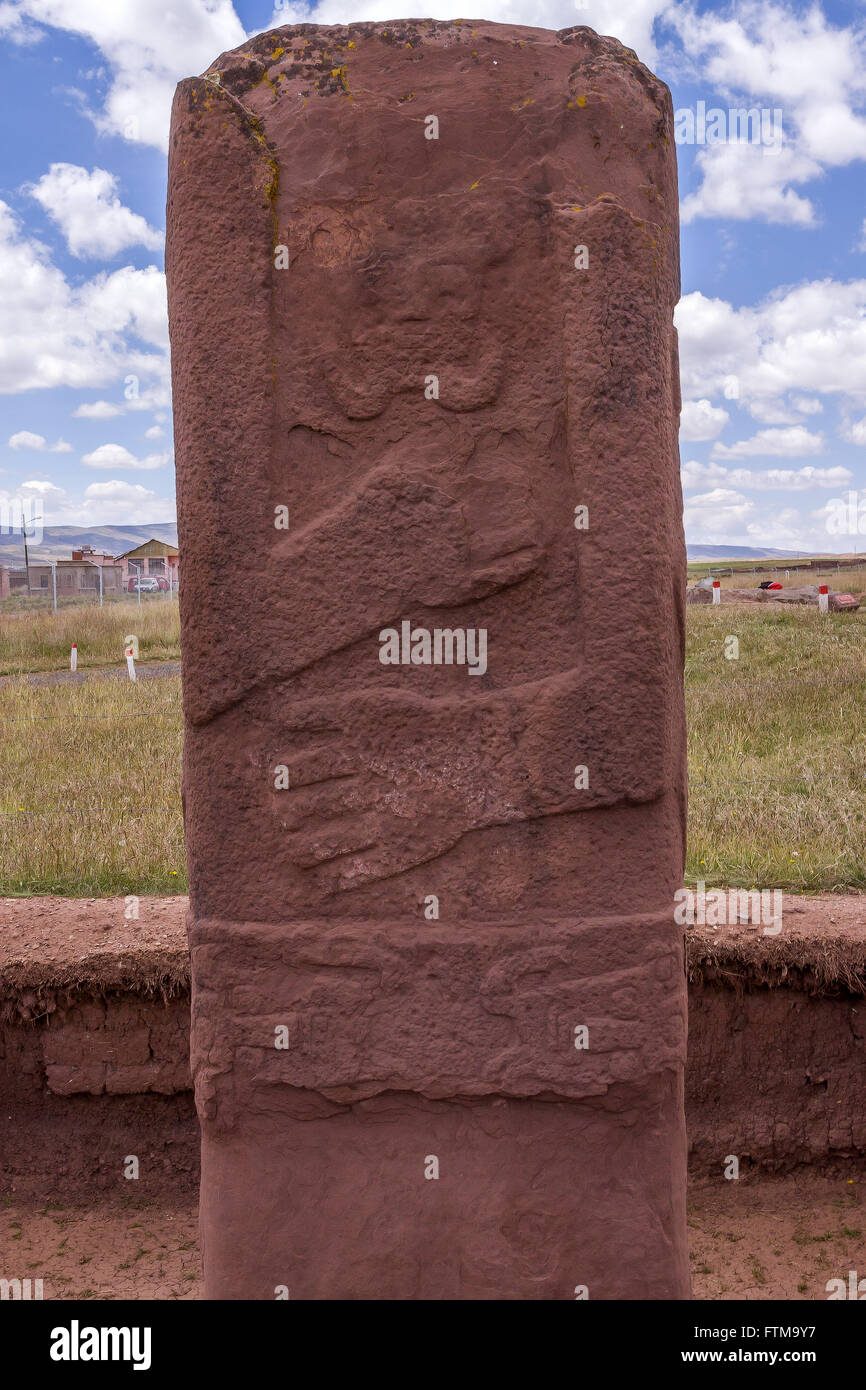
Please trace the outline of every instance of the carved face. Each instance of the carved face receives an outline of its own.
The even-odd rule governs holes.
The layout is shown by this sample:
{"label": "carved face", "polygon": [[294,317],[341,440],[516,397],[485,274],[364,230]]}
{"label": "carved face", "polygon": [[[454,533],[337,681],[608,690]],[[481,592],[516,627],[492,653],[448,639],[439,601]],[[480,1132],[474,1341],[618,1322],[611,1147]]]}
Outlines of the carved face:
{"label": "carved face", "polygon": [[[278,392],[277,438],[270,465],[272,481],[301,523],[311,519],[390,458],[397,467],[446,478],[459,493],[465,474],[526,487],[550,471],[552,457],[562,483],[566,473],[564,451],[553,444],[564,392],[558,329],[558,286],[542,279],[545,241],[550,236],[545,205],[531,220],[505,189],[493,212],[488,199],[476,213],[445,198],[405,198],[385,213],[361,202],[345,211],[314,206],[301,209],[291,218],[290,270],[276,277],[274,357]],[[537,366],[528,391],[524,366],[528,359]]]}

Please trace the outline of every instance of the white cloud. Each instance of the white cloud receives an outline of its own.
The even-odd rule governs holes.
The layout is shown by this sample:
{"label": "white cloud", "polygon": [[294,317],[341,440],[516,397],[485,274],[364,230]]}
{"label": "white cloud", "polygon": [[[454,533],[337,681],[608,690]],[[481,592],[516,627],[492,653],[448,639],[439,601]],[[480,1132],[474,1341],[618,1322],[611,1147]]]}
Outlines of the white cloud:
{"label": "white cloud", "polygon": [[115,443],[107,443],[82,456],[81,462],[88,467],[103,469],[123,469],[150,470],[163,467],[171,460],[170,453],[153,454],[140,459],[123,446]]}
{"label": "white cloud", "polygon": [[844,283],[826,279],[775,292],[758,305],[736,309],[723,299],[709,298],[697,291],[683,297],[676,310],[683,391],[685,399],[730,395],[732,388],[738,402],[764,423],[792,424],[802,410],[802,392],[813,402],[816,393],[837,394],[847,407],[866,406],[866,279]]}
{"label": "white cloud", "polygon": [[12,450],[27,449],[37,451],[45,451],[59,453],[71,452],[72,446],[61,438],[50,446],[44,436],[24,430],[13,434],[8,441],[8,445]]}
{"label": "white cloud", "polygon": [[754,419],[765,425],[779,426],[797,423],[800,413],[788,401],[785,397],[752,398],[748,403],[748,410]]}
{"label": "white cloud", "polygon": [[36,479],[24,482],[14,491],[0,491],[0,502],[14,503],[24,497],[38,497],[42,502],[44,526],[74,525],[100,525],[169,522],[176,521],[176,505],[172,498],[161,497],[144,486],[116,479],[92,484],[86,487],[82,496],[73,498],[62,488],[48,481]]}
{"label": "white cloud", "polygon": [[80,290],[80,302],[89,319],[96,323],[102,333],[109,335],[131,332],[147,343],[161,347],[167,354],[169,343],[165,275],[153,265],[141,271],[127,265],[110,274],[104,273],[93,278]]}
{"label": "white cloud", "polygon": [[130,524],[138,522],[176,521],[176,506],[173,499],[161,498],[141,485],[128,483],[120,480],[112,480],[101,483],[90,484],[85,490],[82,504],[71,503],[70,507],[77,521],[97,520],[103,523],[120,522]]}
{"label": "white cloud", "polygon": [[791,553],[828,550],[827,536],[814,524],[819,514],[813,513],[807,517],[789,505],[775,510],[762,508],[730,488],[716,488],[707,493],[688,498],[684,508],[684,523],[689,544],[715,543],[748,545],[758,549],[767,547],[787,550]]}
{"label": "white cloud", "polygon": [[866,446],[866,416],[856,421],[848,421],[843,427],[841,432],[843,436],[848,442],[862,446]]}
{"label": "white cloud", "polygon": [[79,286],[72,286],[39,242],[24,235],[7,204],[0,202],[0,356],[0,393],[14,393],[41,387],[102,387],[130,373],[158,383],[167,395],[168,361],[167,318],[164,275],[154,266],[140,271],[128,266],[111,273],[102,272]]}
{"label": "white cloud", "polygon": [[39,28],[29,24],[19,8],[11,3],[0,3],[0,34],[16,44],[21,45],[37,43],[43,36],[43,32]]}
{"label": "white cloud", "polygon": [[790,469],[771,469],[763,471],[755,471],[744,468],[729,469],[713,461],[705,464],[690,460],[681,467],[681,478],[684,489],[708,486],[714,484],[723,485],[729,488],[750,489],[762,491],[803,491],[817,489],[837,489],[851,483],[853,476],[850,470],[840,465],[827,468],[818,468],[808,465],[796,470]]}
{"label": "white cloud", "polygon": [[834,28],[818,5],[812,4],[808,10],[752,0],[739,0],[723,16],[716,10],[700,14],[690,5],[676,5],[669,17],[689,53],[701,60],[704,74],[716,89],[732,97],[740,93],[778,105],[795,119],[806,151],[826,164],[843,164],[866,155],[866,122],[852,110],[863,103],[866,86],[863,75],[866,68],[866,44],[863,27]]}
{"label": "white cloud", "polygon": [[[778,154],[765,154],[759,146],[709,145],[698,157],[702,186],[684,201],[684,220],[700,216],[752,217],[807,226],[815,221],[813,206],[791,187],[817,177],[823,170],[866,158],[866,39],[863,24],[835,28],[817,4],[804,8],[746,0],[736,0],[726,11],[706,10],[701,13],[691,4],[677,4],[667,15],[692,60],[695,80],[709,83],[708,98],[719,92],[734,104],[781,110],[784,141]],[[734,185],[742,194],[739,210]]]}
{"label": "white cloud", "polygon": [[689,540],[696,541],[702,536],[717,539],[745,526],[748,518],[754,509],[754,503],[735,490],[718,487],[706,493],[690,496],[685,500],[683,515],[684,524]]}
{"label": "white cloud", "polygon": [[760,456],[799,457],[823,452],[824,443],[823,437],[812,433],[800,424],[784,428],[770,428],[759,431],[754,435],[728,446],[717,442],[713,447],[713,455],[722,458],[734,458]]}
{"label": "white cloud", "polygon": [[246,35],[230,0],[172,0],[170,7],[161,0],[42,0],[21,0],[20,14],[40,24],[70,31],[89,39],[103,54],[111,70],[111,83],[102,109],[90,114],[99,130],[166,150],[171,103],[177,80],[204,70],[223,51],[240,45]]}
{"label": "white cloud", "polygon": [[127,246],[142,245],[151,250],[161,250],[163,235],[149,226],[144,218],[123,205],[117,195],[117,178],[105,169],[95,168],[90,172],[81,166],[65,163],[54,163],[37,183],[26,186],[25,191],[35,198],[59,227],[72,254],[77,257],[112,257]]}
{"label": "white cloud", "polygon": [[107,419],[122,414],[122,408],[118,405],[102,400],[98,400],[94,402],[80,404],[72,413],[74,418],[99,419]]}
{"label": "white cloud", "polygon": [[728,412],[721,408],[714,407],[708,399],[704,398],[696,401],[687,401],[683,403],[680,421],[680,437],[683,441],[694,442],[715,439],[730,419]]}
{"label": "white cloud", "polygon": [[156,424],[145,430],[144,437],[147,439],[158,439],[164,437],[165,433],[164,429],[160,425]]}
{"label": "white cloud", "polygon": [[19,490],[34,493],[44,497],[52,493],[62,494],[64,490],[58,486],[47,480],[41,479],[33,479],[22,483]]}
{"label": "white cloud", "polygon": [[770,222],[813,226],[817,220],[813,204],[794,190],[793,185],[810,181],[824,173],[818,162],[792,146],[783,145],[781,149],[764,148],[744,142],[733,141],[701,148],[696,155],[696,165],[702,176],[701,186],[681,203],[681,220],[686,225],[698,218],[714,217],[741,220],[758,218]]}

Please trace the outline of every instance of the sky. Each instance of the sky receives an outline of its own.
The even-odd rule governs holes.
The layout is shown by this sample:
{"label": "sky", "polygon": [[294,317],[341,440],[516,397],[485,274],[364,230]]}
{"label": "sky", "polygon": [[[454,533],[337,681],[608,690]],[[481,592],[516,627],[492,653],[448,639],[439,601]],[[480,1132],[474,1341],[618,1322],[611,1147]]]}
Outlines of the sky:
{"label": "sky", "polygon": [[[682,225],[682,298],[677,310],[683,397],[680,443],[688,542],[841,553],[866,547],[866,1],[687,3],[682,0],[492,0],[464,15],[446,4],[410,0],[411,17],[478,18],[550,28],[585,24],[626,44],[671,87],[676,118]],[[216,0],[0,0],[0,105],[4,143],[0,175],[0,526],[39,500],[45,526],[166,522],[175,518],[171,412],[163,252],[168,123],[174,85],[252,34],[286,23],[398,18],[393,0],[324,0],[320,5]],[[749,124],[731,113],[757,111]]]}

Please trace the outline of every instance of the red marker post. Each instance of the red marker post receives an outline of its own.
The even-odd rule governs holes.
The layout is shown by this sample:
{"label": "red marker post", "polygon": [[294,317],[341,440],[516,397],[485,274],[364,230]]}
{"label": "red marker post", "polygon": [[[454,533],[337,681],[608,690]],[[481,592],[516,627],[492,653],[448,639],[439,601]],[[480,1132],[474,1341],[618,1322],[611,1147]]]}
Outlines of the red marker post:
{"label": "red marker post", "polygon": [[712,601],[715,606],[721,603],[721,588],[719,580],[714,580],[712,588]]}

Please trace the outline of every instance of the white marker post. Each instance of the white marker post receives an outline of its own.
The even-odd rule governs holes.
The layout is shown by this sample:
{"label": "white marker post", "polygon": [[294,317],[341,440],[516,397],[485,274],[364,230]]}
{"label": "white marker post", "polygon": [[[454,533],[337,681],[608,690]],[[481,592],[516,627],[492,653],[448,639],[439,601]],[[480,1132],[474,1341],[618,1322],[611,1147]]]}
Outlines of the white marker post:
{"label": "white marker post", "polygon": [[70,661],[70,670],[74,673],[77,669],[77,644],[73,644],[71,648]]}
{"label": "white marker post", "polygon": [[129,679],[134,682],[137,680],[134,663],[133,648],[130,647],[125,650]]}
{"label": "white marker post", "polygon": [[721,601],[721,594],[720,581],[714,579],[712,589],[712,599],[713,605],[718,605]]}
{"label": "white marker post", "polygon": [[819,611],[823,613],[828,613],[829,609],[829,592],[828,585],[820,585],[818,600]]}

